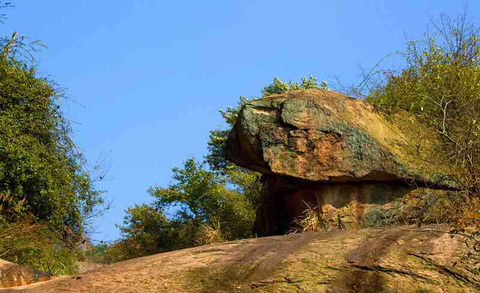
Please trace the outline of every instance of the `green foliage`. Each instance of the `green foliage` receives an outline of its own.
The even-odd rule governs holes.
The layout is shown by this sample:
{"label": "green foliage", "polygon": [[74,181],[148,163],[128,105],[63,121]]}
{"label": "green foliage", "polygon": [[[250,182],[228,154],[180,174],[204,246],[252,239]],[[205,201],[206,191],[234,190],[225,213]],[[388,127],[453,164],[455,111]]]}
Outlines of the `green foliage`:
{"label": "green foliage", "polygon": [[[122,238],[107,249],[107,254],[109,259],[116,261],[177,249],[199,245],[209,244],[221,241],[249,237],[253,223],[255,210],[253,205],[249,198],[238,191],[227,188],[225,178],[217,173],[205,169],[204,164],[196,162],[192,159],[188,159],[182,168],[173,168],[173,182],[167,188],[157,187],[150,188],[149,192],[156,200],[151,204],[137,205],[127,210],[124,225],[120,227]],[[168,208],[176,211],[173,217],[167,218],[163,211]]]}
{"label": "green foliage", "polygon": [[179,221],[169,220],[164,215],[163,210],[153,205],[143,204],[128,208],[124,221],[124,225],[120,227],[122,238],[118,241],[106,249],[108,260],[113,262],[176,249],[187,247],[190,243],[183,242],[189,236],[188,223],[183,223]]}
{"label": "green foliage", "polygon": [[193,159],[185,161],[184,168],[174,168],[173,182],[168,188],[154,187],[148,191],[156,198],[155,205],[162,208],[173,207],[179,208],[176,214],[176,219],[192,222],[195,229],[202,224],[213,226],[220,222],[222,233],[226,239],[236,239],[250,236],[254,215],[254,208],[248,197],[234,190],[228,189],[224,177],[218,175],[214,172],[205,169],[204,164],[198,163]]}
{"label": "green foliage", "polygon": [[75,273],[76,269],[76,251],[66,246],[64,242],[45,224],[40,223],[36,223],[31,219],[25,219],[16,223],[0,222],[0,258],[4,259],[30,267],[38,271],[45,272],[54,275],[62,275]]}
{"label": "green foliage", "polygon": [[97,264],[107,264],[111,263],[111,259],[108,258],[107,253],[108,248],[109,250],[109,245],[106,243],[102,243],[88,247],[85,253],[84,254],[84,260],[87,262]]}
{"label": "green foliage", "polygon": [[33,44],[25,44],[23,38],[14,33],[11,39],[5,38],[0,39],[0,210],[0,254],[1,258],[53,274],[69,274],[75,272],[77,255],[76,247],[84,235],[84,228],[87,220],[102,201],[101,192],[95,189],[94,181],[85,166],[85,161],[70,137],[71,129],[60,109],[60,103],[64,97],[51,81],[36,76],[31,53]]}
{"label": "green foliage", "polygon": [[480,158],[480,45],[478,31],[473,25],[468,23],[464,17],[454,21],[447,17],[443,17],[440,21],[440,25],[436,26],[440,37],[430,36],[422,43],[418,42],[409,42],[405,55],[407,67],[397,75],[392,73],[384,86],[380,87],[373,91],[368,99],[380,110],[390,114],[394,114],[399,111],[407,111],[412,118],[423,123],[439,136],[441,142],[433,146],[434,152],[446,154],[444,161],[434,162],[440,166],[451,169],[456,173],[457,181],[466,189],[476,193],[480,192]]}
{"label": "green foliage", "polygon": [[[101,200],[100,194],[93,186],[82,156],[69,136],[71,132],[70,126],[60,111],[59,101],[63,97],[47,80],[36,77],[28,65],[11,58],[7,55],[3,55],[4,59],[0,60],[0,205],[3,219],[9,222],[13,222],[27,215],[32,215],[36,221],[49,222],[50,226],[63,236],[66,241],[82,236],[83,231],[83,220]],[[24,201],[23,209],[11,208]],[[8,43],[4,49],[4,53],[12,43]]]}
{"label": "green foliage", "polygon": [[[480,258],[480,214],[479,210],[480,192],[480,45],[479,28],[467,21],[466,12],[454,20],[446,16],[442,16],[439,22],[434,24],[435,35],[427,35],[423,42],[409,42],[405,54],[406,68],[397,74],[386,70],[388,77],[385,84],[373,90],[367,100],[374,104],[377,109],[394,118],[399,115],[406,116],[411,120],[422,122],[422,127],[412,130],[419,140],[406,142],[419,158],[437,166],[441,170],[452,172],[460,190],[452,196],[446,197],[431,196],[426,194],[410,202],[406,205],[409,216],[404,219],[409,222],[413,218],[420,224],[434,221],[450,224],[454,233],[469,233],[469,239],[474,242],[470,257]],[[419,149],[426,143],[430,149],[430,154],[425,157]]]}
{"label": "green foliage", "polygon": [[210,139],[207,144],[208,149],[210,153],[206,156],[206,160],[212,170],[214,170],[224,175],[229,170],[236,168],[236,166],[227,160],[225,156],[225,152],[226,142],[228,138],[229,133],[231,129],[234,125],[240,109],[244,105],[249,101],[246,97],[240,96],[237,106],[233,107],[229,107],[225,110],[219,110],[226,123],[227,127],[226,129],[215,129],[210,132]]}
{"label": "green foliage", "polygon": [[477,57],[467,60],[462,59],[456,60],[460,57],[433,38],[428,38],[426,47],[420,47],[417,42],[409,42],[406,54],[407,68],[398,75],[390,75],[386,85],[374,91],[368,100],[372,102],[380,109],[389,113],[401,109],[406,110],[420,118],[425,122],[434,126],[441,126],[444,121],[444,110],[446,110],[447,119],[454,119],[450,116],[466,109],[460,108],[462,104],[469,100],[471,106],[476,106],[476,97],[480,88],[479,80],[478,57],[480,55],[478,39],[475,35],[464,42],[463,46],[475,47]]}
{"label": "green foliage", "polygon": [[316,77],[301,77],[301,83],[294,82],[288,81],[290,82],[284,82],[278,78],[275,77],[272,83],[264,88],[262,91],[262,97],[264,97],[276,94],[280,94],[285,93],[289,91],[307,89],[313,89],[317,88],[326,89],[328,84],[324,81],[319,85]]}

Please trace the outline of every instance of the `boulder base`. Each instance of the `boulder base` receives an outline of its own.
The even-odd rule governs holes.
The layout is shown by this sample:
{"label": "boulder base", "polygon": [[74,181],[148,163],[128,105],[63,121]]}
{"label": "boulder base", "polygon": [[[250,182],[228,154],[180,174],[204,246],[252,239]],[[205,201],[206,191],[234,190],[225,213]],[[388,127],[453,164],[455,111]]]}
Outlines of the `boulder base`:
{"label": "boulder base", "polygon": [[98,293],[193,292],[256,292],[260,293],[293,292],[331,293],[362,292],[416,293],[423,292],[477,292],[480,287],[480,279],[473,269],[477,260],[466,254],[468,249],[462,236],[450,237],[447,227],[434,225],[422,227],[392,227],[380,229],[370,229],[334,231],[256,238],[169,252],[120,262],[76,277],[56,279],[22,291],[30,293]]}
{"label": "boulder base", "polygon": [[261,202],[257,210],[254,232],[259,236],[276,235],[284,234],[295,228],[295,221],[304,217],[307,210],[313,210],[318,217],[324,230],[351,229],[361,228],[374,225],[369,220],[369,213],[374,210],[386,210],[390,209],[394,200],[407,196],[414,189],[406,185],[397,183],[362,182],[354,183],[341,183],[331,184],[305,181],[287,177],[264,175],[262,179],[263,187],[261,195]]}

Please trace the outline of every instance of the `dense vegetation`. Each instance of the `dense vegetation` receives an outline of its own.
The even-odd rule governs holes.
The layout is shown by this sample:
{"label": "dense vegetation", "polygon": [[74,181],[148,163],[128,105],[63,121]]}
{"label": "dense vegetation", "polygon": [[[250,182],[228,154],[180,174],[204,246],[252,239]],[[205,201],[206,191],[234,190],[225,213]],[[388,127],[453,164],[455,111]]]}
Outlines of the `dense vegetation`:
{"label": "dense vegetation", "polygon": [[[404,54],[406,67],[399,72],[387,70],[382,71],[387,78],[384,84],[374,87],[367,98],[380,111],[393,120],[400,116],[405,120],[421,122],[422,128],[409,128],[416,138],[410,142],[410,148],[421,161],[428,160],[440,169],[447,170],[453,174],[459,190],[451,197],[440,197],[425,196],[423,200],[417,201],[415,206],[416,220],[420,222],[436,221],[450,223],[454,234],[461,233],[468,236],[478,261],[480,257],[480,195],[480,43],[479,28],[468,21],[465,12],[454,19],[443,16],[433,26],[433,33],[425,36],[424,40],[409,43]],[[429,148],[429,156],[421,151]]]}
{"label": "dense vegetation", "polygon": [[62,93],[56,89],[51,81],[36,76],[34,66],[29,54],[28,46],[16,32],[11,38],[0,39],[1,52],[0,57],[0,258],[25,264],[40,270],[55,273],[66,273],[74,270],[75,250],[84,235],[85,222],[97,205],[102,202],[101,192],[95,189],[92,179],[87,169],[82,155],[70,137],[71,129],[61,111],[60,102],[63,98]]}
{"label": "dense vegetation", "polygon": [[[232,239],[249,237],[254,218],[255,208],[252,201],[256,199],[244,196],[237,188],[227,188],[227,179],[205,168],[203,164],[197,162],[193,159],[189,159],[185,163],[183,168],[173,168],[173,183],[166,188],[156,187],[150,188],[149,192],[155,199],[154,203],[149,205],[138,205],[128,209],[124,225],[120,227],[123,238],[109,249],[110,257],[114,260],[125,259],[170,250]],[[177,212],[171,217],[167,218],[164,213],[165,209],[169,207]]]}

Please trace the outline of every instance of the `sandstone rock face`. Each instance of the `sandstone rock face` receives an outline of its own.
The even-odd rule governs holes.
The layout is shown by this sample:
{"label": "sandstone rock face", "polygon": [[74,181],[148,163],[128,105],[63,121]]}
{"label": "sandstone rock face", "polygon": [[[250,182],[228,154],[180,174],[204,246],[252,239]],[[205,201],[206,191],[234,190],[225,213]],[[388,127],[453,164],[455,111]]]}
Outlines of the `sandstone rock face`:
{"label": "sandstone rock face", "polygon": [[74,293],[169,292],[313,292],[346,292],[382,292],[401,293],[436,292],[477,292],[480,287],[480,278],[472,268],[477,260],[466,254],[467,248],[462,236],[452,238],[447,232],[448,228],[435,225],[423,227],[402,227],[309,233],[268,237],[235,241],[217,245],[192,248],[149,256],[118,263],[74,277],[60,278],[13,292],[44,293]]}
{"label": "sandstone rock face", "polygon": [[406,137],[396,126],[388,122],[380,115],[374,112],[372,106],[362,101],[332,91],[322,90],[303,90],[264,98],[250,102],[241,109],[236,124],[229,137],[227,144],[227,157],[236,164],[265,174],[272,174],[319,182],[411,181],[438,187],[451,187],[451,182],[442,174],[436,173],[434,166],[420,167],[412,163],[403,146],[406,145]]}
{"label": "sandstone rock face", "polygon": [[288,232],[295,220],[302,216],[307,208],[314,208],[325,221],[328,229],[361,228],[367,226],[368,214],[374,209],[387,207],[396,199],[407,196],[417,186],[440,189],[451,189],[455,187],[454,182],[425,160],[420,165],[412,152],[411,139],[395,125],[373,110],[372,106],[360,100],[353,99],[336,92],[324,90],[303,90],[268,97],[250,102],[240,110],[236,123],[229,136],[226,151],[227,157],[236,164],[263,174],[263,187],[254,230],[260,236],[283,234]]}

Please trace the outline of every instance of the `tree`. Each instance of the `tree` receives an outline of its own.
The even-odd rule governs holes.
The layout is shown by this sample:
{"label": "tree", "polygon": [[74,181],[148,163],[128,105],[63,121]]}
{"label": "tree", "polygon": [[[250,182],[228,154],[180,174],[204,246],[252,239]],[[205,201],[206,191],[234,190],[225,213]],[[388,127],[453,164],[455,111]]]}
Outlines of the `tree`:
{"label": "tree", "polygon": [[114,262],[152,254],[185,247],[180,240],[184,238],[181,234],[181,223],[169,220],[164,214],[162,209],[153,205],[143,204],[132,207],[127,209],[123,226],[120,226],[121,236],[121,240],[108,247],[105,252],[108,260]]}
{"label": "tree", "polygon": [[[37,77],[27,64],[10,58],[8,54],[0,61],[0,201],[3,219],[10,222],[15,221],[27,214],[31,215],[38,221],[49,222],[52,228],[58,229],[65,240],[82,234],[84,217],[92,211],[96,204],[101,202],[100,192],[95,190],[89,173],[85,168],[85,161],[70,137],[71,129],[67,121],[62,115],[58,101],[62,98],[62,94],[54,89],[49,81]],[[22,201],[25,203],[21,210],[10,208]],[[8,49],[8,44],[3,52]]]}
{"label": "tree", "polygon": [[[173,168],[173,182],[166,188],[156,186],[149,189],[150,195],[156,200],[151,204],[137,205],[127,210],[124,223],[120,228],[122,238],[107,249],[107,255],[110,260],[117,261],[177,249],[242,238],[250,237],[255,213],[255,207],[244,194],[239,191],[228,187],[224,177],[217,173],[206,169],[204,163],[197,162],[193,159],[189,159],[184,163],[183,168]],[[167,218],[164,213],[166,209],[175,211],[174,215]]]}
{"label": "tree", "polygon": [[211,171],[205,169],[204,164],[196,162],[194,159],[189,159],[185,163],[183,168],[174,168],[173,182],[168,188],[156,187],[150,188],[149,193],[157,199],[154,204],[158,207],[163,208],[174,207],[178,209],[175,217],[179,220],[192,223],[193,229],[197,230],[203,225],[207,225],[211,227],[219,226],[223,236],[228,240],[249,237],[253,223],[255,210],[252,202],[245,196],[236,190],[229,189],[223,177]]}
{"label": "tree", "polygon": [[[58,256],[51,253],[53,248],[73,250],[84,235],[85,221],[103,201],[100,191],[95,188],[94,179],[87,168],[82,154],[71,139],[71,127],[61,111],[60,103],[64,98],[63,93],[56,89],[52,81],[36,76],[34,64],[27,44],[23,43],[24,39],[15,34],[9,39],[0,40],[1,51],[0,58],[0,231],[10,231],[14,228],[25,225],[35,227],[35,229],[27,229],[31,241],[23,241],[25,235],[14,233],[7,246],[0,245],[0,253],[8,251],[4,258],[15,260],[27,251],[41,253],[49,261]],[[43,235],[47,239],[42,247],[38,248],[39,242],[33,243]],[[49,268],[57,266],[52,263]]]}

